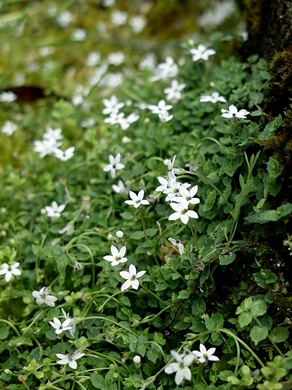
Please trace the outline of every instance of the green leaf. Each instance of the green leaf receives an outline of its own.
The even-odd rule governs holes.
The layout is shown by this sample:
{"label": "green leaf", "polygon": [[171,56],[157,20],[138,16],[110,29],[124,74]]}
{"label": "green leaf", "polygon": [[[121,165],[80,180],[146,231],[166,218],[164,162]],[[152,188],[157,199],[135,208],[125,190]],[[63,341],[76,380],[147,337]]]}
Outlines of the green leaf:
{"label": "green leaf", "polygon": [[253,318],[253,317],[250,312],[245,312],[241,314],[240,314],[238,318],[238,321],[241,328],[243,328],[252,322]]}
{"label": "green leaf", "polygon": [[222,265],[228,265],[232,263],[235,259],[236,258],[236,254],[234,252],[230,252],[226,254],[224,254],[219,256],[219,264]]}
{"label": "green leaf", "polygon": [[258,139],[263,141],[270,137],[273,133],[273,132],[279,128],[282,122],[282,117],[283,116],[279,115],[272,121],[268,123],[263,131],[259,136]]}
{"label": "green leaf", "polygon": [[146,229],[146,235],[149,237],[153,237],[158,233],[158,229],[154,228],[150,228]]}
{"label": "green leaf", "polygon": [[251,213],[244,219],[249,223],[258,223],[263,224],[268,222],[277,221],[291,214],[292,210],[292,204],[288,203],[287,203],[274,210],[269,210],[261,211],[257,213]]}
{"label": "green leaf", "polygon": [[9,331],[10,327],[8,326],[3,326],[5,327],[1,327],[0,330],[0,340],[4,340],[8,337],[9,333]]}
{"label": "green leaf", "polygon": [[264,327],[261,327],[256,325],[256,326],[253,327],[250,332],[250,336],[252,340],[255,344],[256,345],[261,341],[267,338],[268,334],[268,329]]}
{"label": "green leaf", "polygon": [[250,310],[251,314],[253,317],[254,318],[264,315],[267,311],[267,305],[265,301],[260,299],[255,301],[254,302]]}
{"label": "green leaf", "polygon": [[99,389],[103,389],[105,385],[105,382],[103,376],[97,373],[93,373],[95,374],[91,374],[90,380],[92,385],[96,388]]}
{"label": "green leaf", "polygon": [[137,231],[133,233],[130,237],[132,239],[137,240],[141,240],[144,236],[145,238],[144,232],[142,231]]}
{"label": "green leaf", "polygon": [[289,336],[289,332],[288,328],[280,326],[278,326],[272,330],[270,334],[270,338],[272,342],[279,343],[283,342],[287,340]]}

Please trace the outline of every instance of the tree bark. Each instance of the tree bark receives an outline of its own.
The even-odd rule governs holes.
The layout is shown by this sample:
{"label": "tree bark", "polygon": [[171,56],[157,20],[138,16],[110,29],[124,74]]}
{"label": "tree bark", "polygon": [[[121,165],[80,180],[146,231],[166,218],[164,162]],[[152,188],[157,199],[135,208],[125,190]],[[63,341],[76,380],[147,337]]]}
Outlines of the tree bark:
{"label": "tree bark", "polygon": [[269,61],[273,58],[276,53],[289,49],[292,50],[292,0],[245,0],[245,10],[248,35],[247,48],[250,53],[256,53],[263,57]]}

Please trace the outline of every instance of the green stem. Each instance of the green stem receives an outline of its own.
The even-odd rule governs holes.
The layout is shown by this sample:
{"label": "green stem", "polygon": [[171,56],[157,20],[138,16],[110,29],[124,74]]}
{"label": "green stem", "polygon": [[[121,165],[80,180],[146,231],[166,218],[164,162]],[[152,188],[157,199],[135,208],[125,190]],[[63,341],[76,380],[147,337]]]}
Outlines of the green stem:
{"label": "green stem", "polygon": [[153,296],[164,305],[165,303],[165,301],[164,301],[160,298],[154,293],[150,290],[143,284],[140,286],[148,293]]}
{"label": "green stem", "polygon": [[4,319],[0,319],[0,322],[6,323],[8,325],[14,330],[18,337],[21,337],[21,335],[17,328],[10,322],[9,321]]}

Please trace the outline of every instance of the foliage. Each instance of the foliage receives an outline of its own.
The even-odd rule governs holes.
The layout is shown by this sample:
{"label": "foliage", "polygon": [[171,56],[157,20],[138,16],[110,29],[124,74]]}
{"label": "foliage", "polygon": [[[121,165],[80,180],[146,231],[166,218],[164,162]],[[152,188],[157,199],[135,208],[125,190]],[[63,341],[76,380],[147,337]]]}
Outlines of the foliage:
{"label": "foliage", "polygon": [[[51,28],[52,37],[58,37],[59,43],[37,37],[47,51],[32,48],[32,71],[19,62],[22,53],[19,49],[13,76],[5,58],[1,64],[6,73],[1,79],[1,89],[7,91],[20,73],[28,83],[44,83],[43,96],[34,102],[22,101],[19,95],[11,102],[1,102],[0,121],[13,120],[18,128],[11,134],[0,134],[5,149],[1,157],[0,261],[2,265],[0,303],[1,386],[10,390],[27,389],[157,389],[178,389],[173,377],[164,371],[174,357],[183,359],[203,344],[210,346],[208,358],[190,364],[192,381],[184,380],[180,389],[288,389],[291,384],[290,291],[289,255],[292,247],[291,236],[287,235],[292,205],[288,200],[281,164],[266,145],[268,140],[281,125],[282,117],[269,118],[265,111],[271,77],[265,61],[254,54],[244,62],[233,56],[226,56],[223,49],[230,37],[223,35],[208,45],[217,52],[206,60],[193,61],[190,52],[202,41],[187,40],[173,52],[163,52],[152,69],[139,65],[137,53],[118,65],[110,63],[105,51],[94,67],[88,64],[88,55],[94,51],[89,39],[78,42],[73,32],[82,26],[76,15],[85,11],[78,2],[72,2],[74,22],[65,27],[60,24],[60,16],[67,8],[35,10]],[[187,189],[188,182],[199,200],[192,203],[189,222],[169,215],[175,214],[158,186],[171,177]],[[27,14],[5,1],[3,7],[11,36],[23,22],[23,40],[28,39],[32,8],[27,7]],[[164,91],[175,77],[183,88],[165,112],[157,103],[166,98]],[[123,104],[119,109],[125,114],[115,123],[106,123],[107,118],[116,118],[103,112],[113,96]],[[157,69],[172,54],[175,65],[168,65],[175,76],[160,78]],[[233,105],[248,112],[245,117],[224,118],[221,111]],[[42,157],[36,148],[53,138],[60,144]],[[225,99],[215,103],[201,101],[202,94],[211,95],[215,90]],[[118,32],[109,22],[112,9],[102,6],[107,23],[105,28]],[[16,262],[20,263],[21,276],[9,268]],[[76,147],[72,156],[58,155],[71,147]],[[126,38],[130,31],[128,25],[122,25]],[[212,359],[214,347],[219,360]],[[58,325],[66,323],[66,331]],[[86,24],[83,29],[93,33]]]}

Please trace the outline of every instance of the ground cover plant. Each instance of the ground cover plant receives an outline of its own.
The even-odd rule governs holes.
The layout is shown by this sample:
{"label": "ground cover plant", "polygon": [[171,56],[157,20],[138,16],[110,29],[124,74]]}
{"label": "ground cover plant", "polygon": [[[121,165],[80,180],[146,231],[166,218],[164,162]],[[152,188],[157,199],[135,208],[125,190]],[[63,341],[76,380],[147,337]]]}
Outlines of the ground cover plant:
{"label": "ground cover plant", "polygon": [[[243,60],[232,51],[233,43],[240,44],[242,37],[224,33],[192,34],[174,44],[146,45],[142,33],[149,34],[150,8],[124,8],[114,1],[99,2],[33,3],[4,1],[1,6],[1,57],[0,101],[1,151],[0,214],[0,386],[4,389],[80,389],[85,390],[153,389],[255,389],[266,390],[291,388],[291,277],[289,260],[292,247],[292,236],[289,232],[289,219],[292,209],[282,167],[271,149],[265,145],[281,124],[282,116],[272,117],[267,110],[271,78],[266,61],[254,54]],[[130,40],[132,47],[125,45],[122,37]],[[100,22],[92,23],[98,13]],[[102,44],[94,37],[98,33]],[[137,48],[140,38],[143,48]]]}

